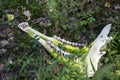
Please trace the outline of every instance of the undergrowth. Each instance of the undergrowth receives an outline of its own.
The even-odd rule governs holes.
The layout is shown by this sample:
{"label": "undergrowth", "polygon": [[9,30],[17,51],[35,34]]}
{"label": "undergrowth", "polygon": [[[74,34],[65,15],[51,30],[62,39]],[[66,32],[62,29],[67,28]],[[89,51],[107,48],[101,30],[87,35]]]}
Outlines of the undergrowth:
{"label": "undergrowth", "polygon": [[[119,80],[120,78],[120,32],[119,34],[120,26],[120,20],[119,15],[120,17],[119,10],[117,10],[113,9],[118,2],[117,0],[112,1],[114,0],[105,1],[101,0],[97,2],[98,1],[86,0],[81,1],[79,0],[28,0],[28,4],[25,0],[0,0],[0,41],[4,40],[8,40],[10,44],[4,47],[0,46],[0,49],[4,49],[3,48],[7,49],[7,53],[0,53],[0,64],[5,64],[5,70],[0,72],[0,79],[3,80],[79,80],[84,76],[81,74],[77,74],[73,72],[74,68],[70,69],[68,66],[64,65],[58,60],[53,58],[37,41],[31,38],[17,28],[17,27],[20,22],[27,21],[27,16],[23,15],[23,11],[25,10],[29,10],[32,15],[30,20],[28,20],[29,23],[37,30],[49,36],[51,36],[55,34],[71,41],[79,42],[83,42],[87,44],[90,44],[95,38],[101,29],[102,28],[108,23],[113,23],[112,27],[111,34],[113,38],[111,42],[106,49],[107,53],[101,60],[99,64],[99,69],[95,74],[91,80]],[[9,33],[4,33],[3,31],[6,26],[10,28],[12,35],[13,39],[12,40],[10,36],[9,38]],[[14,19],[9,21],[6,15],[8,14],[12,14],[14,15]],[[105,7],[104,3],[110,3],[110,7]],[[16,49],[17,46],[19,50],[14,50]],[[5,36],[1,36],[1,34],[3,35]]]}

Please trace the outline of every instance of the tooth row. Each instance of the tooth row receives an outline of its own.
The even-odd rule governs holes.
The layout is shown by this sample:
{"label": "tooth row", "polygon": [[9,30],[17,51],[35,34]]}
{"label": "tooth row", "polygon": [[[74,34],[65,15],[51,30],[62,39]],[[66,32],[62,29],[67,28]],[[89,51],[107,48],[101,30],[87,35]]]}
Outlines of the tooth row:
{"label": "tooth row", "polygon": [[47,43],[50,47],[54,49],[55,52],[59,53],[64,56],[71,55],[72,55],[72,54],[64,51],[58,47],[54,45],[54,44],[49,41],[47,41]]}
{"label": "tooth row", "polygon": [[28,26],[29,26],[28,22],[23,22],[17,26],[20,28],[24,28],[23,29],[27,27]]}
{"label": "tooth row", "polygon": [[52,37],[64,43],[69,44],[76,47],[84,47],[86,45],[83,44],[72,42],[64,40],[66,39],[60,39],[62,38],[55,35]]}

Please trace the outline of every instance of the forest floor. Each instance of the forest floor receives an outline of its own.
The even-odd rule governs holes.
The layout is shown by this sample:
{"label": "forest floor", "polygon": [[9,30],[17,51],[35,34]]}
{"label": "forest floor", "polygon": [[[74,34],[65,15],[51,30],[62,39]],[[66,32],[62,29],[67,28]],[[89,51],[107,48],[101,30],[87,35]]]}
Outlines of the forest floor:
{"label": "forest floor", "polygon": [[[9,6],[8,8],[7,5],[3,5],[6,7],[1,11],[6,11],[5,15],[4,13],[4,12],[0,14],[0,79],[3,80],[9,80],[11,76],[12,77],[15,76],[17,80],[20,79],[35,80],[37,73],[34,72],[38,69],[38,68],[40,64],[40,59],[39,61],[38,59],[39,63],[36,64],[31,64],[32,61],[34,63],[37,61],[32,60],[37,58],[41,59],[42,58],[43,67],[46,67],[48,63],[45,62],[51,59],[51,61],[54,60],[49,54],[42,46],[37,44],[34,40],[25,34],[25,33],[18,29],[18,27],[17,27],[20,22],[26,21],[28,20],[22,20],[27,18],[26,17],[22,18],[19,18],[25,16],[18,13],[20,12],[15,12],[13,8]],[[34,27],[35,28],[45,34],[51,36],[54,34],[56,34],[60,36],[62,36],[62,38],[65,38],[69,40],[77,42],[78,41],[86,42],[86,40],[89,45],[95,38],[104,26],[110,23],[112,24],[111,35],[115,33],[119,33],[120,29],[120,5],[119,1],[113,2],[115,1],[107,2],[103,0],[99,0],[98,2],[94,2],[93,0],[87,0],[88,2],[86,8],[82,8],[86,10],[90,9],[94,10],[98,3],[101,9],[99,12],[99,13],[94,14],[95,21],[91,26],[93,26],[92,29],[89,24],[87,28],[86,26],[83,27],[86,27],[86,32],[80,31],[79,30],[81,40],[75,39],[73,39],[71,35],[72,33],[64,31],[62,33],[61,29],[62,30],[61,28],[53,27],[42,27],[41,29]],[[58,66],[62,66],[61,62],[60,64],[59,62],[53,69],[56,74],[59,74],[60,70]],[[5,16],[9,13],[10,13],[14,15],[14,19],[9,21],[7,17]],[[33,25],[35,24],[34,21],[39,18],[36,16],[37,17],[33,17],[33,19],[28,21],[29,22]],[[22,66],[24,65],[24,62],[29,65]],[[41,23],[39,22],[44,22],[44,20],[42,21],[42,20],[37,22]],[[28,70],[30,73],[29,75],[27,72]],[[44,54],[39,54],[39,53],[43,53]],[[36,23],[36,24],[40,25],[37,23]],[[32,14],[34,14],[33,12]],[[118,36],[120,36],[119,34]],[[29,61],[28,59],[29,57]],[[28,60],[28,64],[27,62]],[[31,62],[29,62],[30,60]]]}

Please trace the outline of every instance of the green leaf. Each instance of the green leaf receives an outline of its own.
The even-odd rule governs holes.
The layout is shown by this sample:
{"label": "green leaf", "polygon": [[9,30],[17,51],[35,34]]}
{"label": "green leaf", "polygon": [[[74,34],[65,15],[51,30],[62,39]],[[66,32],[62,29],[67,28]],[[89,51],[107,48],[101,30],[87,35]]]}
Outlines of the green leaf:
{"label": "green leaf", "polygon": [[114,65],[113,63],[108,63],[110,64],[107,64],[97,71],[93,77],[92,80],[104,80],[102,79],[107,78],[110,72],[113,71],[114,67],[113,69]]}

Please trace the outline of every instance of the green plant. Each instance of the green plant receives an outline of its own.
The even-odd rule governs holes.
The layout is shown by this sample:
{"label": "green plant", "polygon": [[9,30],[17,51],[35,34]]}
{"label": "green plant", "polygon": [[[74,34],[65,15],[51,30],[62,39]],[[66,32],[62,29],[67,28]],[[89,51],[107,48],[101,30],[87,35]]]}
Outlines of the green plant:
{"label": "green plant", "polygon": [[103,61],[104,64],[105,62],[104,66],[99,69],[93,77],[92,80],[97,80],[95,79],[100,80],[119,80],[120,76],[119,78],[120,74],[120,64],[119,66],[120,60],[120,54],[119,56],[120,50],[119,51],[120,43],[119,45],[120,35],[119,37],[120,33],[114,33],[112,34],[113,38],[111,42],[108,46],[107,50],[108,54],[105,54],[108,56],[103,57],[102,61]]}
{"label": "green plant", "polygon": [[[60,61],[55,59],[40,45],[38,43],[37,39],[33,39],[29,37],[18,29],[16,26],[17,26],[19,22],[26,21],[26,16],[22,15],[24,10],[29,10],[31,14],[31,20],[27,21],[33,26],[33,28],[45,34],[46,35],[51,36],[55,34],[64,38],[71,41],[80,42],[86,42],[88,44],[92,42],[100,31],[103,26],[107,23],[112,23],[113,25],[111,32],[115,32],[112,34],[113,38],[112,42],[108,45],[107,50],[107,54],[103,56],[99,64],[99,69],[93,79],[97,79],[118,80],[120,79],[120,57],[119,40],[120,20],[119,15],[120,17],[119,10],[119,0],[109,0],[110,6],[111,7],[107,8],[103,5],[108,1],[102,0],[97,1],[89,0],[36,0],[0,0],[0,41],[3,40],[9,40],[7,41],[11,44],[5,47],[1,47],[1,44],[0,47],[0,52],[3,48],[4,49],[8,51],[5,53],[0,54],[0,69],[1,67],[1,63],[5,65],[6,67],[4,72],[0,72],[0,79],[2,79],[1,75],[2,76],[11,80],[19,80],[23,79],[26,80],[30,79],[43,80],[49,80],[50,78],[54,80],[65,80],[66,76],[69,80],[71,76],[72,77],[80,77],[81,73],[73,76],[73,74],[77,74],[73,71],[73,73],[68,73],[71,71],[69,67],[59,63]],[[46,19],[49,20],[51,24],[46,26],[40,25],[39,23],[41,22],[36,23],[33,22],[39,18],[42,18],[46,20],[41,21],[43,22],[47,20]],[[8,14],[13,14],[14,16],[14,20],[10,21],[9,22],[6,15]],[[64,46],[59,45],[60,49],[66,50]],[[6,28],[6,27],[10,29],[10,33],[7,33]],[[9,73],[15,74],[10,77],[9,76]],[[82,49],[81,51],[79,52],[84,53]],[[17,46],[18,50],[15,50]],[[113,65],[112,69],[110,67]],[[76,71],[74,68],[72,69]],[[15,27],[10,27],[13,26]],[[118,32],[117,34],[115,33]]]}
{"label": "green plant", "polygon": [[66,1],[68,0],[57,1],[59,0],[49,0],[46,5],[47,7],[46,12],[48,15],[52,23],[52,26],[55,26],[56,28],[60,28],[61,33],[62,32],[67,32],[65,31],[69,30],[72,32],[68,33],[65,34],[69,34],[70,37],[74,37],[73,38],[78,40],[79,39],[81,38],[79,37],[75,37],[77,36],[75,35],[79,36],[81,35],[77,35],[80,32],[77,30],[83,30],[81,31],[86,32],[87,30],[87,28],[83,26],[87,26],[92,24],[95,20],[94,15],[94,11],[90,10],[85,11],[81,10],[85,7],[86,2],[85,0],[81,1],[75,0],[77,1],[72,0]]}

